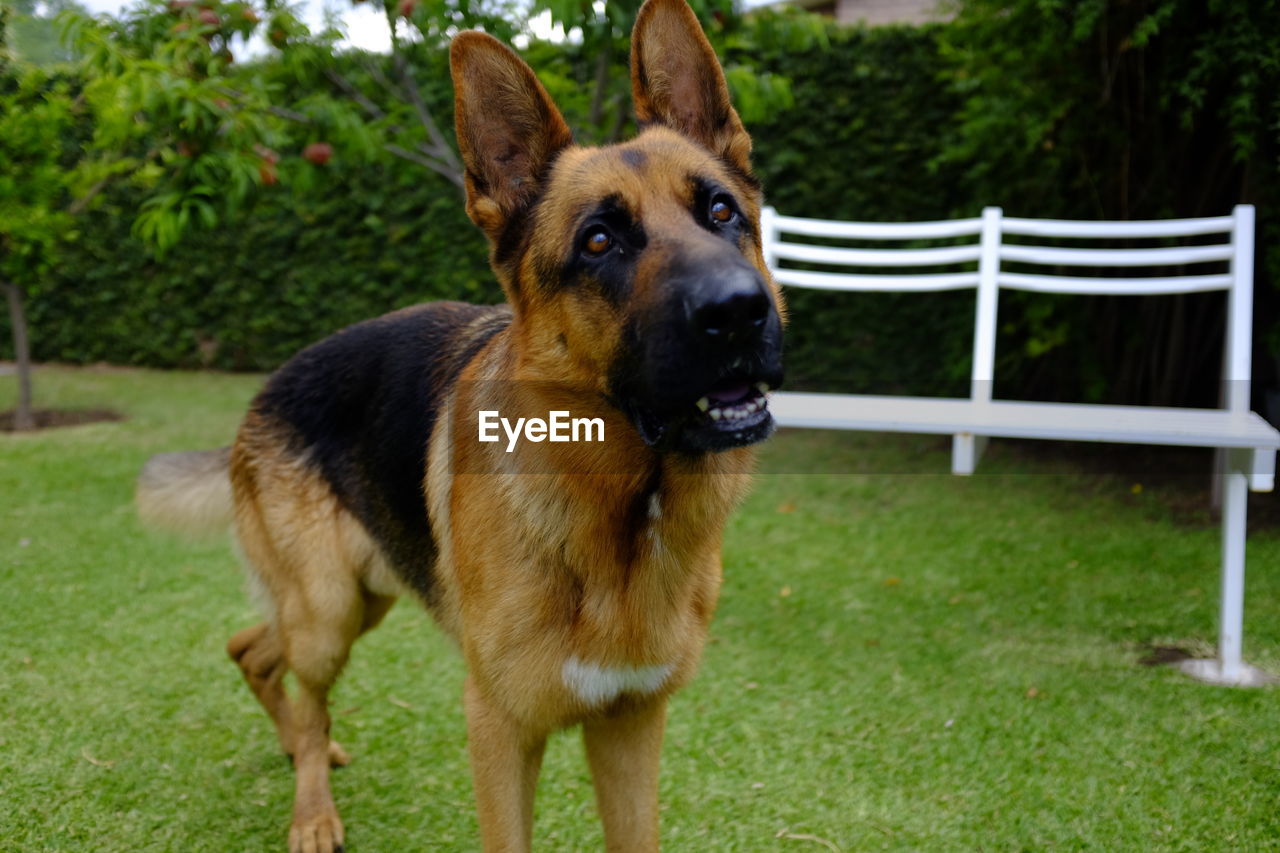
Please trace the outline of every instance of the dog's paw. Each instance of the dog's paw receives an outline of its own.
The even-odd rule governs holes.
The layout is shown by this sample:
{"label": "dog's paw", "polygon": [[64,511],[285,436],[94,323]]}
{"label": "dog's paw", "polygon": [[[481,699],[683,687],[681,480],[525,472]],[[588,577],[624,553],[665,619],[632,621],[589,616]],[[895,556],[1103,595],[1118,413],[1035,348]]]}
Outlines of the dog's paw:
{"label": "dog's paw", "polygon": [[290,829],[289,838],[289,853],[342,853],[344,834],[342,823],[335,811],[332,810],[309,818],[295,817]]}
{"label": "dog's paw", "polygon": [[330,740],[328,750],[329,760],[331,767],[345,767],[352,761],[351,757],[337,741]]}

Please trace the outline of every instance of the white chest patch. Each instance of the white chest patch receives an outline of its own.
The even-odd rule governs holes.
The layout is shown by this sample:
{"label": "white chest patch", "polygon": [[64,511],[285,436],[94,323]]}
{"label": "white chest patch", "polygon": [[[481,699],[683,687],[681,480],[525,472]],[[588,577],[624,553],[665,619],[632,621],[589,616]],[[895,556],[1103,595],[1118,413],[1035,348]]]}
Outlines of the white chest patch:
{"label": "white chest patch", "polygon": [[581,661],[575,656],[566,660],[562,668],[562,679],[565,686],[584,703],[594,706],[611,702],[624,693],[651,694],[660,689],[674,670],[672,664],[638,667],[608,667]]}

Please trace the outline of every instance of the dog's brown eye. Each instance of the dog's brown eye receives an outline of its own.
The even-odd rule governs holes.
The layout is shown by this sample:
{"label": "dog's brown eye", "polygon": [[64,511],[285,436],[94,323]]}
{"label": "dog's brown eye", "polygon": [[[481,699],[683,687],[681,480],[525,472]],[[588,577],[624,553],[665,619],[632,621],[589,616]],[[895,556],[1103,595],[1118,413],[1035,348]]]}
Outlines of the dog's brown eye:
{"label": "dog's brown eye", "polygon": [[595,229],[588,234],[584,243],[584,249],[587,254],[595,256],[603,255],[612,245],[612,239],[610,234],[606,231],[602,229]]}
{"label": "dog's brown eye", "polygon": [[725,224],[731,221],[734,215],[734,210],[728,203],[722,200],[719,200],[712,203],[709,212],[711,219],[717,223],[721,224]]}

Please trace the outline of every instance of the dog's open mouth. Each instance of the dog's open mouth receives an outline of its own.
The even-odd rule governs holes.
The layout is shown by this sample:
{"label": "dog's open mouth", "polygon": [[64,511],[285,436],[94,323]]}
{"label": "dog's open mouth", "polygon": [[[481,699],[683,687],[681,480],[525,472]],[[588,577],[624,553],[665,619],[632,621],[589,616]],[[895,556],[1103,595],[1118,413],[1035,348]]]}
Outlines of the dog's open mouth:
{"label": "dog's open mouth", "polygon": [[770,387],[762,381],[752,383],[744,380],[731,380],[720,383],[694,404],[706,420],[721,428],[730,430],[745,426],[768,417],[766,394]]}
{"label": "dog's open mouth", "polygon": [[767,395],[770,387],[766,382],[738,377],[719,381],[694,403],[679,430],[676,442],[679,449],[697,452],[726,450],[756,443],[770,436],[776,427],[768,408]]}
{"label": "dog's open mouth", "polygon": [[665,415],[643,408],[632,409],[635,423],[643,439],[651,446],[661,449],[688,452],[717,452],[750,445],[768,438],[777,427],[768,409],[767,394],[772,387],[764,381],[741,378],[720,380],[694,402]]}

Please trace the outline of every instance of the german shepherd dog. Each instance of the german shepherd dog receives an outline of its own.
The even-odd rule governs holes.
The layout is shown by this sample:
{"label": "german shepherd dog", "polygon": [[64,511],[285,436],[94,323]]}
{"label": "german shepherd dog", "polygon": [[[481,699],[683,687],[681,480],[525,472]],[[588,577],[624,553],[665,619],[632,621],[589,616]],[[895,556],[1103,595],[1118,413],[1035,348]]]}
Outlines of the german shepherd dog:
{"label": "german shepherd dog", "polygon": [[[268,606],[266,621],[235,634],[226,646],[293,759],[297,786],[288,846],[295,853],[332,853],[342,848],[344,831],[330,791],[329,768],[349,760],[331,736],[327,697],[357,637],[377,625],[400,594],[417,597],[461,648],[468,671],[463,694],[480,833],[485,851],[528,851],[531,844],[534,791],[546,739],[553,730],[580,724],[609,851],[655,851],[658,847],[658,771],[667,697],[695,674],[721,583],[720,545],[726,517],[748,488],[754,445],[774,430],[765,392],[781,383],[782,301],[761,257],[760,190],[749,163],[750,140],[732,106],[717,58],[684,0],[647,0],[636,20],[630,61],[639,136],[609,147],[580,147],[532,70],[506,46],[481,32],[463,32],[451,44],[451,64],[469,217],[486,233],[508,305],[423,304],[347,328],[296,355],[266,382],[229,449],[155,456],[140,475],[137,501],[144,519],[196,529],[229,524]],[[553,441],[526,428],[523,440],[480,441],[478,422],[488,411],[513,424],[563,412],[601,423],[601,440]],[[297,684],[290,698],[281,681],[290,670]]]}

